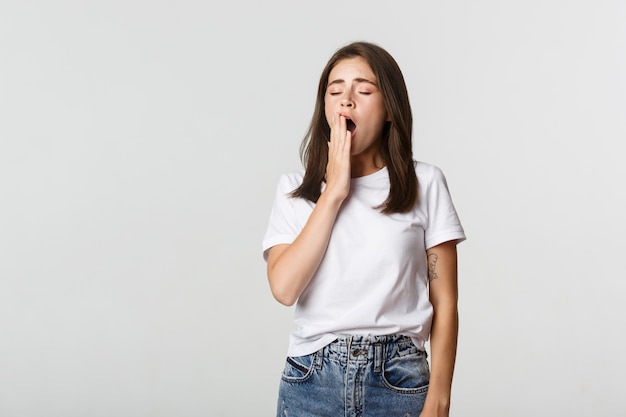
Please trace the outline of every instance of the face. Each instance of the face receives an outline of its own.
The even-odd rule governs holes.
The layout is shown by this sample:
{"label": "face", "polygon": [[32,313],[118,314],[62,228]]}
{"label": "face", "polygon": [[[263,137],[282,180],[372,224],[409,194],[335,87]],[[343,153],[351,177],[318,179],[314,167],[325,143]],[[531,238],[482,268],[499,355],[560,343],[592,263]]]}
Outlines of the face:
{"label": "face", "polygon": [[352,133],[352,143],[351,152],[352,156],[361,155],[377,155],[385,123],[388,119],[382,94],[379,89],[377,80],[371,68],[365,59],[360,57],[356,57],[341,60],[334,66],[329,75],[327,88],[325,96],[325,114],[327,122],[332,126],[334,118],[341,114],[348,119],[348,128]]}

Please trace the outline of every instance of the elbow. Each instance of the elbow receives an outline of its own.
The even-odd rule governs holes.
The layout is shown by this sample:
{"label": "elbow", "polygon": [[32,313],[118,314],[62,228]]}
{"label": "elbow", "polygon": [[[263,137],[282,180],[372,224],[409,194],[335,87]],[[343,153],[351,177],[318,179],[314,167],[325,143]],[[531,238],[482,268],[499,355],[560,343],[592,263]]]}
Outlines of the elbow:
{"label": "elbow", "polygon": [[268,273],[267,275],[269,284],[273,298],[281,304],[289,307],[295,304],[299,296],[297,289],[291,284],[292,278],[283,274],[282,274],[274,268],[268,267]]}
{"label": "elbow", "polygon": [[290,307],[294,305],[296,301],[296,299],[290,298],[280,298],[275,296],[275,299],[281,304],[287,307]]}
{"label": "elbow", "polygon": [[285,261],[279,262],[283,254],[290,245],[277,245],[271,249],[268,256],[267,271],[267,275],[269,284],[273,297],[281,304],[289,307],[295,304],[299,297],[302,290],[298,284],[301,280],[294,276],[294,268],[289,266],[289,262],[285,266]]}
{"label": "elbow", "polygon": [[272,294],[276,301],[285,306],[289,307],[294,305],[298,297],[292,294],[287,291],[276,288],[273,285],[271,288]]}

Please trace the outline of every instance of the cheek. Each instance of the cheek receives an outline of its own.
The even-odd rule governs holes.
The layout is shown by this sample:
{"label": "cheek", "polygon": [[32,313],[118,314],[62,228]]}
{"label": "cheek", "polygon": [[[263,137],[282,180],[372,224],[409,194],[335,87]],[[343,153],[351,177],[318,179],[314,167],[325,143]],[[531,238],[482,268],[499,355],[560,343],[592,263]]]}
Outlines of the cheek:
{"label": "cheek", "polygon": [[327,103],[325,106],[325,115],[327,123],[330,125],[332,124],[333,116],[334,112]]}
{"label": "cheek", "polygon": [[324,100],[324,106],[325,114],[326,116],[328,121],[331,122],[335,113],[339,110],[341,100],[336,97],[330,96],[326,96]]}

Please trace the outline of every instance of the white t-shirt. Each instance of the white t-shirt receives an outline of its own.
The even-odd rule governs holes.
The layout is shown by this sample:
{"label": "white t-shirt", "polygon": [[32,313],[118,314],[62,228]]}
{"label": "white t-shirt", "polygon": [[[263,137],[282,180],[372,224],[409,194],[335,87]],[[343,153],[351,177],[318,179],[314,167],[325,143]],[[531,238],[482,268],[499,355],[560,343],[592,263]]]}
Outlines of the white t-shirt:
{"label": "white t-shirt", "polygon": [[[465,235],[451,198],[444,175],[438,167],[421,162],[415,162],[419,191],[418,202],[412,211],[405,213],[383,214],[376,207],[385,201],[389,192],[389,179],[386,167],[368,176],[351,179],[350,195],[344,201],[337,216],[326,252],[314,276],[297,301],[294,314],[295,330],[291,333],[288,356],[300,356],[313,353],[336,339],[338,335],[365,334],[377,335],[400,334],[410,336],[418,348],[422,349],[429,336],[432,317],[432,306],[429,300],[426,250],[444,242],[465,240]],[[267,230],[262,243],[263,255],[266,260],[268,250],[275,245],[292,243],[303,228],[316,203],[300,198],[291,198],[288,194],[301,184],[304,174],[304,169],[281,176]]]}

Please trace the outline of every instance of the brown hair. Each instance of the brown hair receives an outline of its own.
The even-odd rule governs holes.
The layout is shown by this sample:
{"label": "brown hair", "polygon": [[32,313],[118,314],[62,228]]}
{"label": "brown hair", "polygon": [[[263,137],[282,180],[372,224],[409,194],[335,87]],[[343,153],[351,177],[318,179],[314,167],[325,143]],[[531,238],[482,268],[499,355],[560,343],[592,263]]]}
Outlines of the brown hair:
{"label": "brown hair", "polygon": [[330,137],[330,127],[325,117],[324,102],[330,72],[339,61],[360,56],[368,62],[377,79],[379,88],[383,96],[386,110],[391,120],[384,127],[380,150],[389,172],[390,188],[388,197],[379,207],[383,214],[409,212],[417,202],[418,192],[418,184],[413,162],[412,145],[412,112],[403,75],[395,59],[384,49],[374,44],[366,42],[354,42],[343,47],[335,52],[328,62],[320,77],[315,108],[311,122],[300,148],[300,155],[305,168],[303,183],[290,194],[294,197],[301,197],[316,203],[319,198],[328,160],[328,141]]}

